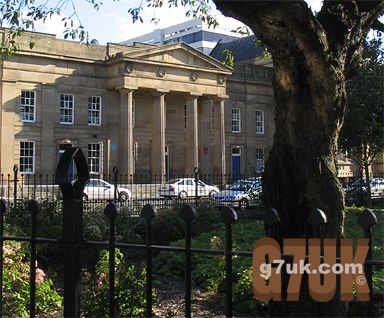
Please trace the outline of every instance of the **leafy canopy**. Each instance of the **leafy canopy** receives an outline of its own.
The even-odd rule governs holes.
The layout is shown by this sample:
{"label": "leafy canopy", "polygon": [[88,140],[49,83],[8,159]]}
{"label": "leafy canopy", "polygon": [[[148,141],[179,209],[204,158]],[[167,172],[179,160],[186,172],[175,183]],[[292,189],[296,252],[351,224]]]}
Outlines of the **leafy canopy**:
{"label": "leafy canopy", "polygon": [[383,130],[384,124],[383,120],[384,106],[384,99],[383,95],[384,87],[384,55],[382,39],[379,37],[365,43],[364,47],[362,67],[358,70],[356,76],[351,79],[347,84],[347,109],[343,127],[341,132],[340,141],[341,149],[345,152],[363,167],[366,164],[370,165],[376,156],[383,153],[383,143],[384,137]]}

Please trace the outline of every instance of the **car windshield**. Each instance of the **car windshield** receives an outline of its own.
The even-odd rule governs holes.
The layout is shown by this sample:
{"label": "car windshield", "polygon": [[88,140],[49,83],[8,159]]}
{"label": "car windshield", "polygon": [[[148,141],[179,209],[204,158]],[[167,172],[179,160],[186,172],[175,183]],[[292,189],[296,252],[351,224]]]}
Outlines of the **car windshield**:
{"label": "car windshield", "polygon": [[170,180],[165,183],[168,184],[174,184],[179,181],[181,180],[179,179],[170,179]]}
{"label": "car windshield", "polygon": [[245,191],[249,190],[252,186],[252,183],[247,182],[243,181],[236,181],[235,183],[231,184],[228,188],[228,190],[239,191]]}
{"label": "car windshield", "polygon": [[350,182],[349,187],[361,187],[366,185],[366,181],[365,180],[357,179],[358,180],[353,180],[355,181]]}

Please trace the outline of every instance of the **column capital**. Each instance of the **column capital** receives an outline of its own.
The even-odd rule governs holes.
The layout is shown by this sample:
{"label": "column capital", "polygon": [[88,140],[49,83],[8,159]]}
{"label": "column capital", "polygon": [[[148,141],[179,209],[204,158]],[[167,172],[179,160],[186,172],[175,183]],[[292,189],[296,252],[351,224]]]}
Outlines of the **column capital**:
{"label": "column capital", "polygon": [[190,96],[195,97],[199,97],[203,96],[203,93],[194,92],[190,92]]}
{"label": "column capital", "polygon": [[217,95],[212,98],[216,101],[220,101],[218,102],[229,99],[229,95]]}
{"label": "column capital", "polygon": [[130,86],[129,87],[125,87],[115,88],[121,93],[128,93],[138,90],[138,87]]}
{"label": "column capital", "polygon": [[155,90],[151,90],[151,95],[154,96],[160,96],[165,95],[165,94],[170,92],[169,90],[161,89],[157,89]]}

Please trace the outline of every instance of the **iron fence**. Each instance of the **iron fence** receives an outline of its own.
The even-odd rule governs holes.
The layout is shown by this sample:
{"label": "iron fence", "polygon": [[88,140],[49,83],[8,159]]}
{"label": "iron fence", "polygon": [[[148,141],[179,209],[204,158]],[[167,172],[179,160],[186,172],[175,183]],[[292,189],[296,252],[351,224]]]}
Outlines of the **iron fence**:
{"label": "iron fence", "polygon": [[[119,174],[115,168],[112,175],[91,175],[91,180],[86,187],[83,196],[85,209],[93,209],[117,199],[118,205],[129,207],[132,213],[139,215],[141,208],[147,204],[151,204],[157,208],[166,208],[178,203],[191,203],[204,202],[222,206],[228,206],[244,210],[250,208],[258,208],[263,207],[261,192],[262,175],[253,173],[237,175],[205,175],[198,172],[190,175],[174,175],[166,180],[165,176],[151,175],[129,175]],[[20,174],[16,164],[12,175],[0,174],[0,196],[12,205],[16,202],[33,198],[40,201],[45,200],[62,200],[62,194],[59,187],[55,182],[55,175],[30,175]],[[369,206],[372,201],[374,205],[384,207],[384,176],[376,173],[371,179],[371,196],[369,201],[367,197],[366,181],[358,178],[341,178],[345,195],[346,205],[353,204],[359,206]],[[186,185],[173,185],[178,182]],[[171,191],[172,187],[176,188]]]}
{"label": "iron fence", "polygon": [[[119,174],[115,167],[113,173],[103,178],[99,175],[92,175],[84,190],[83,198],[85,209],[93,209],[115,200],[119,206],[130,208],[132,214],[140,214],[141,208],[150,203],[157,208],[166,208],[178,203],[186,203],[195,204],[204,202],[213,204],[231,206],[245,210],[249,208],[262,206],[261,196],[261,175],[257,174],[225,175],[208,175],[200,174],[198,169],[191,175],[174,175],[166,180],[165,176],[151,175],[129,175]],[[55,181],[55,175],[32,175],[20,174],[16,164],[12,175],[0,175],[0,196],[13,206],[18,201],[33,199],[40,201],[62,200],[62,194],[59,187]]]}
{"label": "iron fence", "polygon": [[[115,293],[115,248],[126,250],[140,250],[145,252],[146,274],[146,316],[151,318],[153,311],[153,296],[152,292],[153,274],[153,251],[166,251],[184,254],[185,305],[184,310],[185,317],[191,317],[192,277],[191,259],[194,254],[220,255],[225,257],[225,312],[227,317],[233,317],[232,284],[232,261],[234,257],[252,257],[252,251],[237,251],[232,248],[232,228],[237,219],[237,214],[233,208],[226,206],[220,207],[220,217],[225,226],[225,249],[193,248],[191,227],[196,215],[195,207],[190,204],[183,204],[179,211],[179,216],[184,225],[184,247],[153,245],[152,240],[152,220],[156,217],[157,211],[153,205],[147,204],[140,209],[140,216],[145,220],[146,228],[146,237],[145,244],[139,244],[116,242],[116,217],[119,212],[118,194],[115,190],[113,200],[104,206],[104,212],[109,221],[109,241],[97,241],[83,240],[83,230],[84,188],[89,178],[89,174],[84,156],[79,148],[70,148],[65,152],[60,161],[55,176],[55,181],[59,186],[62,198],[63,220],[63,232],[61,238],[46,238],[37,236],[37,216],[40,211],[40,206],[37,198],[28,200],[27,210],[30,214],[31,222],[31,236],[25,237],[4,235],[4,216],[8,209],[8,200],[12,203],[12,198],[0,200],[0,311],[3,315],[3,245],[5,241],[28,242],[30,251],[30,274],[29,278],[30,292],[30,317],[36,317],[36,249],[38,244],[48,243],[64,248],[64,286],[63,290],[64,302],[64,317],[80,317],[81,255],[82,248],[88,246],[99,246],[109,249],[109,315],[115,318],[118,314]],[[370,251],[364,266],[369,286],[372,291],[372,271],[374,267],[384,267],[384,262],[372,259],[371,229],[377,223],[377,219],[371,210],[366,209],[360,216],[358,221],[364,232],[364,237],[369,239]],[[263,215],[266,236],[279,239],[282,226],[278,212],[273,209],[269,209]],[[323,238],[323,228],[326,222],[324,215],[319,209],[314,209],[309,215],[308,221],[312,228],[311,237],[318,237]],[[74,183],[68,175],[68,170],[73,159],[77,167],[78,177]],[[17,191],[13,203],[18,200]],[[117,178],[114,182],[114,190],[117,185]],[[323,305],[317,304],[316,310]],[[289,254],[282,257],[289,258]]]}

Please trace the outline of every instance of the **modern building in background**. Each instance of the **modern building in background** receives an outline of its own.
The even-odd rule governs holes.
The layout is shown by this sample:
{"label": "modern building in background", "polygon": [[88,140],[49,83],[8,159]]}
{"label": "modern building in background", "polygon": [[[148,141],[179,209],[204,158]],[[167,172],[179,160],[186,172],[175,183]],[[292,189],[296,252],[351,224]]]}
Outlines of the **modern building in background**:
{"label": "modern building in background", "polygon": [[162,29],[157,29],[150,33],[124,41],[122,44],[129,45],[133,45],[135,42],[156,45],[164,45],[178,43],[185,43],[198,50],[208,55],[219,41],[224,42],[228,42],[240,37],[242,35],[219,26],[215,28],[209,26],[199,18],[191,20]]}

